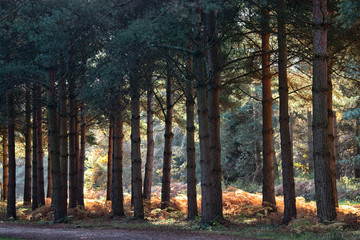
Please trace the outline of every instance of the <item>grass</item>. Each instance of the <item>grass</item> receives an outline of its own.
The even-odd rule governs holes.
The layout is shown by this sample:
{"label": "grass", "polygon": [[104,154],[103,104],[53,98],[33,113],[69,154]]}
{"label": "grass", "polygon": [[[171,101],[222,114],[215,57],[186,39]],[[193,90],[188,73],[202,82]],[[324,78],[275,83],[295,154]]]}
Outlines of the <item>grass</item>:
{"label": "grass", "polygon": [[356,201],[352,201],[340,200],[342,201],[338,201],[339,205],[360,205],[360,202]]}

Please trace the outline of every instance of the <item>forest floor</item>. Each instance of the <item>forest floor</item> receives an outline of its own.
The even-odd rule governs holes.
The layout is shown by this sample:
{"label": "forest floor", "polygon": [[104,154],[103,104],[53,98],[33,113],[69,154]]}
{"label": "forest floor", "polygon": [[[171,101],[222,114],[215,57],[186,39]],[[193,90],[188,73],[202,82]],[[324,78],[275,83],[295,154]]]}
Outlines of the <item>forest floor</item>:
{"label": "forest floor", "polygon": [[249,240],[255,240],[255,238],[251,238],[222,234],[212,234],[204,232],[200,233],[196,233],[188,231],[158,230],[146,230],[124,229],[96,229],[74,228],[69,228],[69,226],[62,224],[56,224],[52,226],[45,226],[22,224],[16,223],[18,224],[0,223],[0,236],[5,237],[21,239],[34,239],[38,240],[47,239],[55,240],[76,239],[85,239],[108,240],[114,239],[131,240],[137,239],[140,240],[147,240],[151,239],[164,240],[194,239],[199,240],[228,240],[232,239]]}
{"label": "forest floor", "polygon": [[[170,207],[160,210],[160,196],[154,194],[151,202],[145,202],[145,214],[146,220],[136,221],[131,218],[133,214],[130,204],[130,196],[125,196],[125,212],[127,217],[115,218],[111,216],[111,203],[98,200],[95,192],[86,194],[95,199],[86,199],[85,208],[79,207],[68,210],[68,216],[65,224],[53,224],[53,211],[50,205],[50,199],[46,199],[46,205],[31,212],[31,206],[24,206],[20,202],[17,206],[17,221],[0,223],[0,236],[9,236],[28,239],[115,239],[115,235],[124,239],[243,239],[360,239],[360,205],[341,205],[337,210],[338,216],[336,221],[327,225],[319,224],[316,215],[316,202],[306,202],[304,198],[297,197],[297,208],[298,218],[291,221],[288,226],[280,225],[284,206],[282,197],[276,197],[278,212],[272,212],[262,206],[262,195],[248,193],[238,189],[230,187],[224,191],[223,196],[224,214],[226,221],[221,224],[217,223],[205,226],[201,224],[200,218],[191,221],[186,220],[187,202],[186,196],[179,194],[173,197]],[[6,204],[0,202],[0,220],[5,220]],[[201,206],[201,196],[198,200],[199,211]]]}

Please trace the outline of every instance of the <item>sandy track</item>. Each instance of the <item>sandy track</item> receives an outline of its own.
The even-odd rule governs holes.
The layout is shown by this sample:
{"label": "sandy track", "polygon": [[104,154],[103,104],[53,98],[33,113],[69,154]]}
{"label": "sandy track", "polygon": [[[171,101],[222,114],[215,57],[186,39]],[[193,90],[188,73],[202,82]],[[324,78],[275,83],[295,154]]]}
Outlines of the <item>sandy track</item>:
{"label": "sandy track", "polygon": [[135,230],[113,229],[73,229],[54,227],[43,227],[25,226],[13,224],[0,224],[0,236],[25,239],[35,239],[39,240],[46,239],[54,240],[77,239],[86,239],[109,240],[117,239],[126,240],[148,240],[152,239],[161,240],[180,240],[184,239],[207,240],[228,240],[232,239],[255,240],[254,238],[250,238],[222,235],[218,235],[202,233],[195,233],[183,231],[167,231],[145,230]]}

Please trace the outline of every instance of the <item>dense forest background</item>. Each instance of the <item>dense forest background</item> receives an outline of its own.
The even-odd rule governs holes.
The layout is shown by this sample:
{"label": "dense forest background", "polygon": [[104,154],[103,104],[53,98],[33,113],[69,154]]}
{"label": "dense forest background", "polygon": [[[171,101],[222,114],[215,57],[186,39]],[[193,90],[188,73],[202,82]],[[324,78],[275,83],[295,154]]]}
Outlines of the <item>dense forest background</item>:
{"label": "dense forest background", "polygon": [[359,38],[360,2],[341,0],[288,1],[281,0],[183,1],[101,0],[75,1],[26,0],[18,1],[0,0],[1,12],[0,25],[0,122],[2,145],[2,199],[7,201],[7,218],[16,218],[16,200],[32,205],[33,210],[45,204],[45,198],[52,198],[56,221],[64,221],[68,207],[84,206],[84,196],[97,195],[99,199],[111,202],[113,216],[124,216],[124,196],[131,195],[135,218],[144,218],[144,201],[151,199],[152,194],[161,194],[161,208],[167,209],[175,194],[181,193],[187,196],[187,216],[192,219],[198,215],[197,199],[201,194],[201,221],[207,224],[224,220],[222,191],[231,186],[250,192],[263,192],[263,206],[271,212],[277,211],[275,195],[284,195],[284,216],[282,222],[286,224],[296,217],[296,197],[301,196],[308,201],[316,201],[319,220],[324,223],[336,219],[336,208],[345,201],[359,202],[360,155]]}

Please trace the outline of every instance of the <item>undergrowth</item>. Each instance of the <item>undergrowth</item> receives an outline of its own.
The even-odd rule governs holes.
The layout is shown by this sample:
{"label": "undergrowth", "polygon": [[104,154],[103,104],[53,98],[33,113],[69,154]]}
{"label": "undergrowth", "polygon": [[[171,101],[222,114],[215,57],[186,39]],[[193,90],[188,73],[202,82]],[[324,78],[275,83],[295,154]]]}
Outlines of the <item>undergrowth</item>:
{"label": "undergrowth", "polygon": [[[202,225],[200,217],[193,220],[187,220],[187,199],[185,195],[179,194],[173,198],[169,207],[165,209],[160,209],[161,199],[159,194],[154,194],[151,201],[144,202],[146,220],[138,221],[131,218],[133,214],[131,207],[131,196],[125,196],[124,203],[126,217],[118,218],[113,218],[111,214],[111,203],[95,199],[85,199],[85,208],[80,206],[68,210],[67,224],[62,227],[101,228],[114,228],[164,230],[206,231],[215,234],[230,234],[261,238],[263,237],[277,239],[358,239],[360,235],[360,226],[359,222],[360,212],[360,205],[342,205],[337,209],[338,215],[336,222],[327,225],[319,224],[316,215],[316,202],[307,202],[301,197],[297,198],[297,206],[298,218],[291,221],[288,226],[280,226],[281,220],[283,214],[284,206],[282,197],[276,197],[278,211],[274,213],[262,207],[262,195],[249,193],[229,186],[223,193],[223,201],[225,221],[220,224],[215,222],[209,225]],[[32,211],[30,205],[25,206],[20,203],[17,204],[17,212],[18,218],[17,222],[43,224],[53,224],[53,210],[50,204],[50,199],[46,199],[46,205]],[[0,219],[5,220],[6,203],[0,202]],[[201,212],[201,195],[198,199],[198,207]]]}

